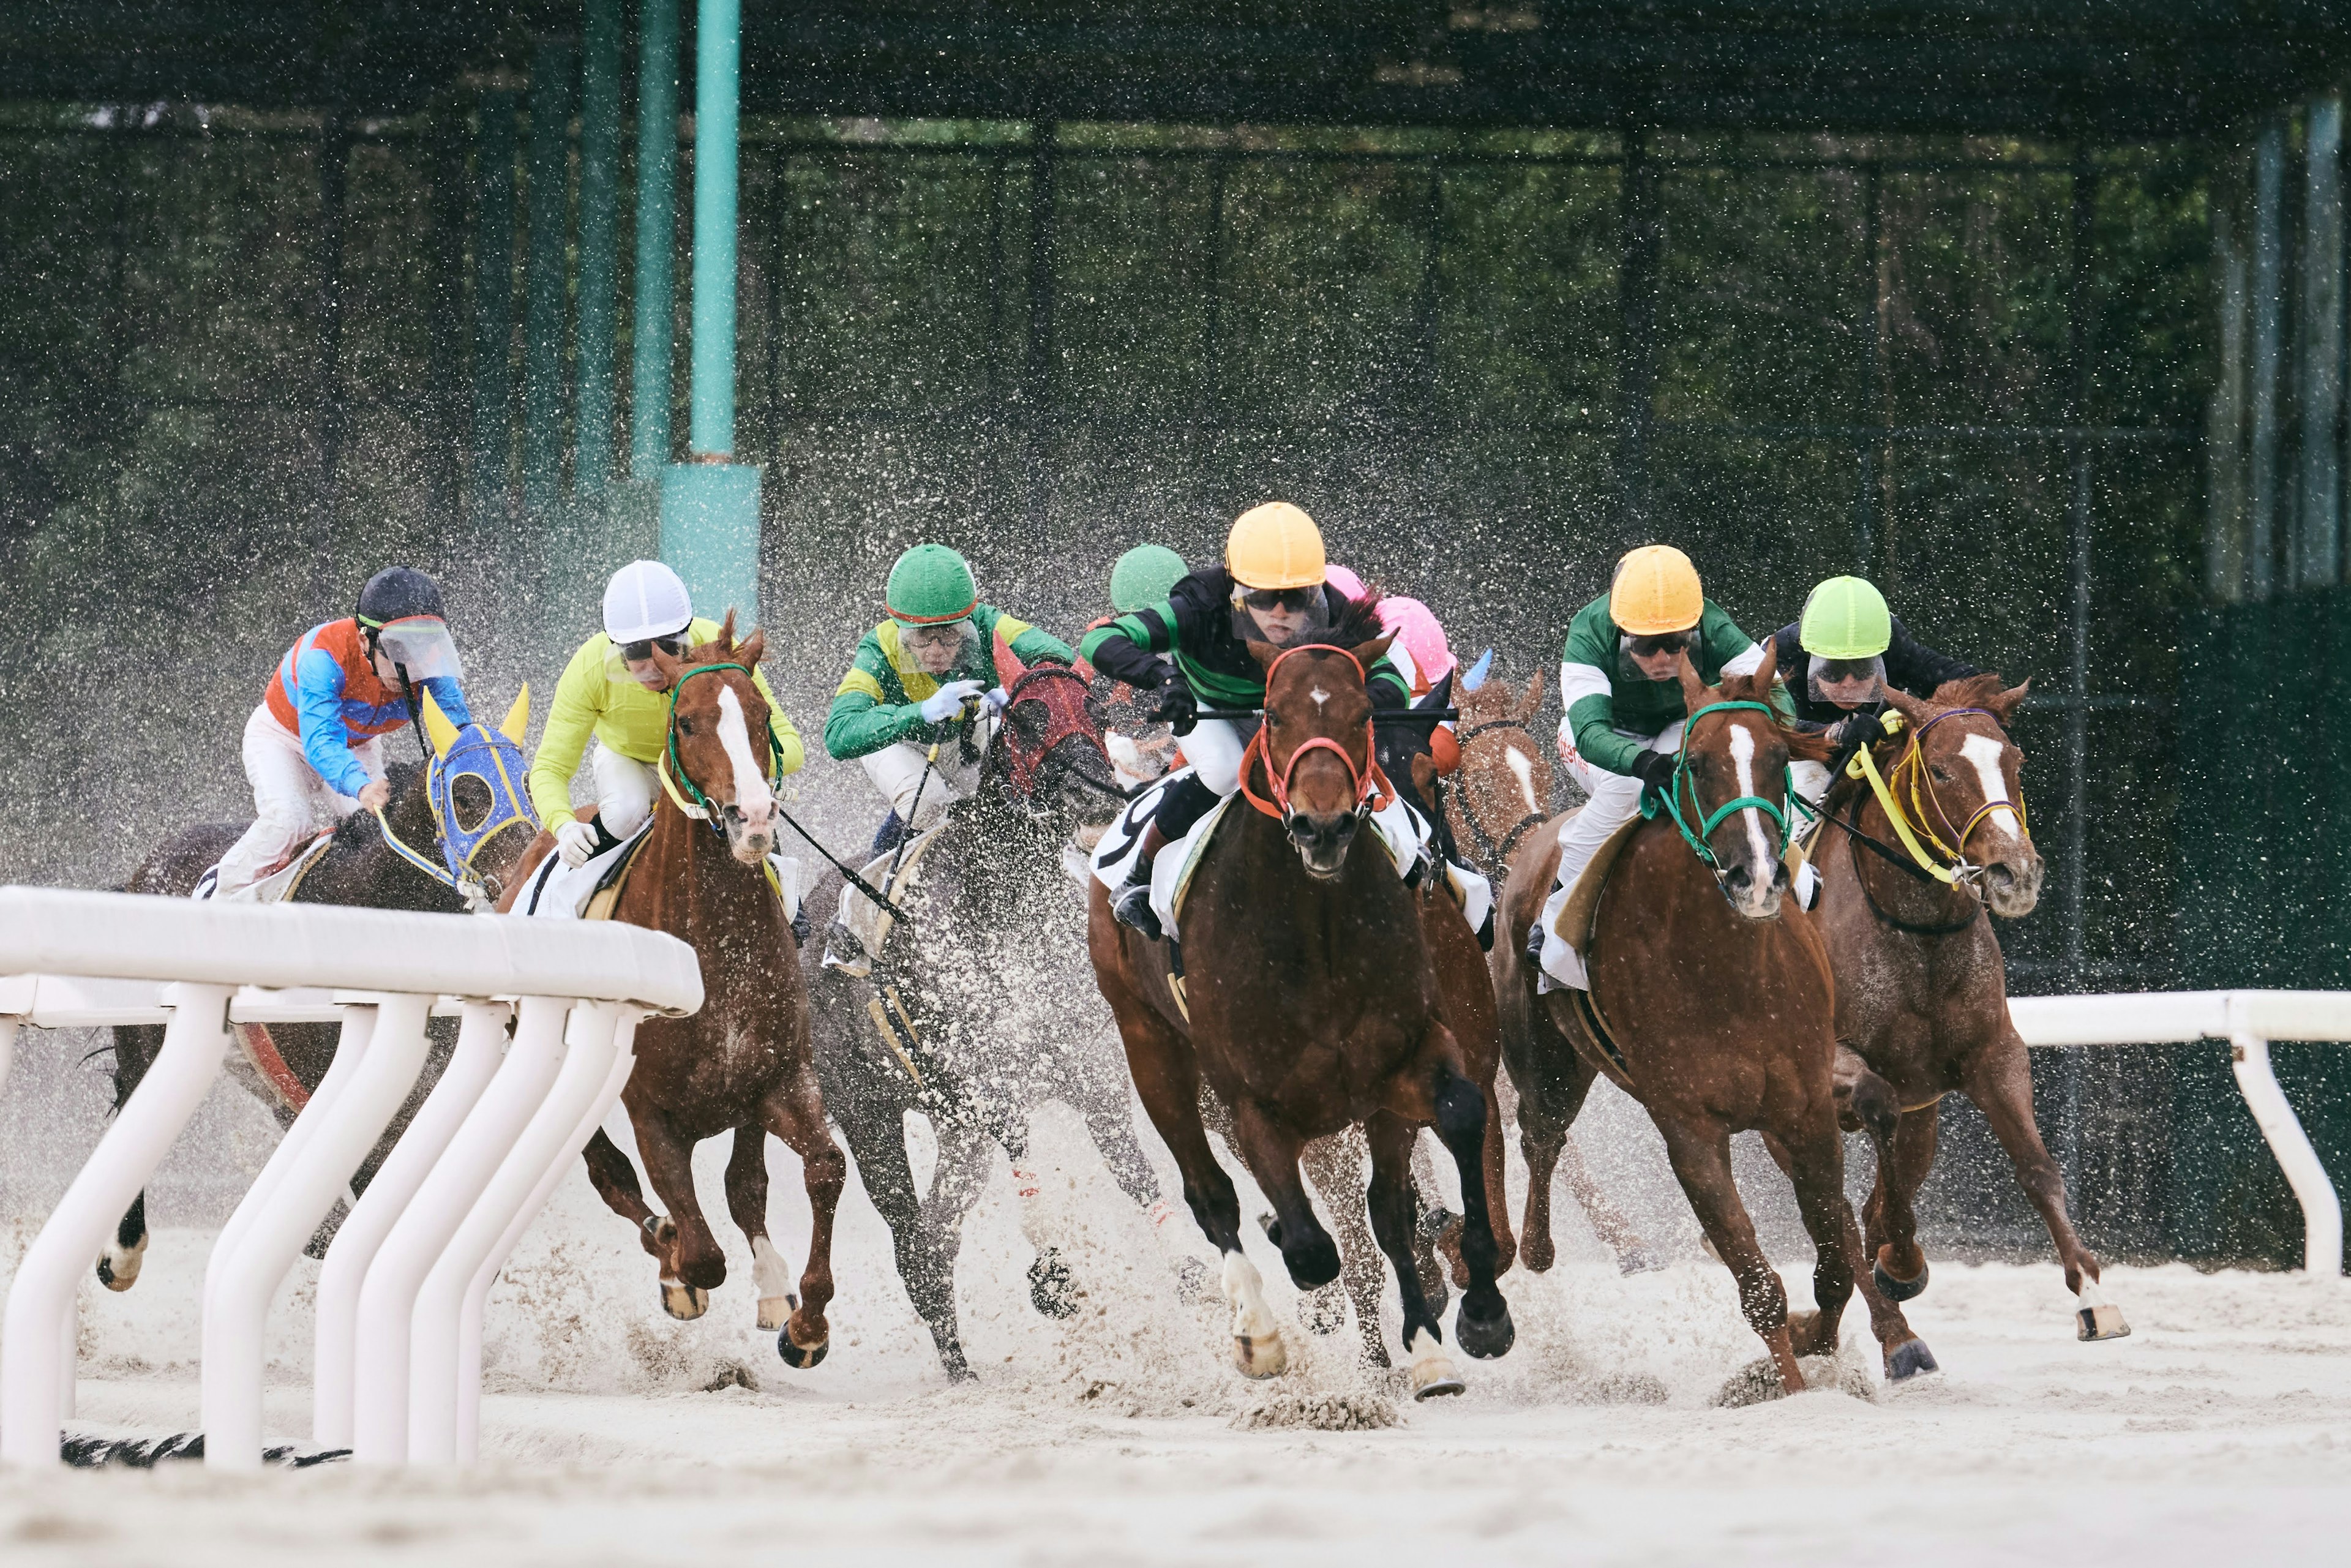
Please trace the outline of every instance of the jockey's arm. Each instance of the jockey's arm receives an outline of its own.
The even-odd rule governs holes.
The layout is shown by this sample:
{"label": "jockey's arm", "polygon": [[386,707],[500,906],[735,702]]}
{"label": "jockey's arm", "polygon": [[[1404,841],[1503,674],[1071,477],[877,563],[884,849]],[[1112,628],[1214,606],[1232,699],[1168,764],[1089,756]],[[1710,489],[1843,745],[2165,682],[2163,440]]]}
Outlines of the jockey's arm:
{"label": "jockey's arm", "polygon": [[1173,675],[1174,664],[1160,655],[1172,653],[1176,648],[1179,633],[1176,612],[1171,601],[1123,615],[1088,633],[1081,642],[1078,654],[1102,674],[1142,691],[1156,689]]}
{"label": "jockey's arm", "polygon": [[1025,664],[1033,664],[1040,660],[1065,664],[1075,664],[1077,656],[1073,650],[1060,639],[1036,626],[1025,624],[1008,642],[1012,653]]}
{"label": "jockey's arm", "polygon": [[309,765],[332,789],[342,795],[357,799],[371,780],[351,752],[350,736],[340,711],[345,687],[345,672],[334,655],[314,646],[302,654],[296,666],[296,708],[302,750]]}
{"label": "jockey's arm", "polygon": [[1980,673],[1976,667],[1930,647],[1911,636],[1898,618],[1891,621],[1891,642],[1884,656],[1886,682],[1915,695],[1927,696],[1947,682],[1967,678]]}
{"label": "jockey's arm", "polygon": [[[1746,634],[1727,614],[1709,601],[1699,628],[1708,662],[1718,665],[1723,677],[1752,675],[1761,668],[1766,648]],[[1792,726],[1796,718],[1794,704],[1782,675],[1775,670],[1775,678],[1768,701],[1782,722]]]}
{"label": "jockey's arm", "polygon": [[1630,776],[1646,743],[1616,734],[1614,716],[1614,687],[1610,672],[1617,657],[1613,623],[1589,607],[1573,622],[1561,656],[1559,688],[1563,709],[1560,737],[1590,764],[1614,773]]}
{"label": "jockey's arm", "polygon": [[538,748],[533,756],[528,775],[528,790],[545,830],[552,833],[575,819],[569,787],[601,714],[601,699],[609,683],[603,658],[592,638],[575,653],[559,678]]}
{"label": "jockey's arm", "polygon": [[756,668],[753,672],[754,684],[768,706],[770,730],[775,741],[778,779],[795,773],[804,765],[805,748],[801,737],[770,687],[763,670]]}
{"label": "jockey's arm", "polygon": [[837,760],[854,760],[884,748],[905,737],[923,723],[917,705],[892,702],[887,699],[896,682],[875,633],[869,631],[861,640],[852,663],[836,690],[827,716],[823,735],[827,755]]}

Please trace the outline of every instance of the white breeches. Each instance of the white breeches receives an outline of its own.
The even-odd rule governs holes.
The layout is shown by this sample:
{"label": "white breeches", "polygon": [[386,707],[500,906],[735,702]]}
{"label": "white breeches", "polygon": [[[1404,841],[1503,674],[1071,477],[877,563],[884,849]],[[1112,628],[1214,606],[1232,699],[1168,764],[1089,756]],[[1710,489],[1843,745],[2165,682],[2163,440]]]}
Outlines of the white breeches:
{"label": "white breeches", "polygon": [[625,757],[598,741],[590,755],[590,770],[595,789],[599,820],[607,832],[618,839],[626,839],[646,821],[652,812],[659,785],[654,767]]}
{"label": "white breeches", "polygon": [[[969,798],[977,786],[986,758],[986,744],[981,745],[978,762],[965,766],[960,743],[952,737],[939,744],[937,758],[925,782],[928,747],[905,740],[859,758],[867,776],[898,816],[918,833],[935,826],[953,802]],[[992,740],[997,720],[983,719],[982,742]],[[915,821],[915,799],[919,791],[921,821]]]}
{"label": "white breeches", "polygon": [[[1563,824],[1558,834],[1562,851],[1557,877],[1540,917],[1543,939],[1541,968],[1553,982],[1581,989],[1589,988],[1583,956],[1555,932],[1556,922],[1582,873],[1608,838],[1637,813],[1642,789],[1639,779],[1593,767],[1578,753],[1571,752],[1567,764],[1573,777],[1589,797],[1583,808]],[[1679,747],[1683,726],[1678,720],[1644,746],[1648,750],[1670,754]]]}
{"label": "white breeches", "polygon": [[1210,719],[1201,721],[1179,741],[1185,760],[1193,767],[1199,780],[1222,799],[1237,791],[1246,745],[1234,725],[1229,721]]}
{"label": "white breeches", "polygon": [[[222,860],[214,896],[227,895],[256,882],[319,832],[330,828],[359,809],[357,800],[335,792],[310,766],[298,736],[282,726],[265,704],[256,707],[245,727],[241,757],[254,796],[256,819]],[[372,737],[351,748],[351,754],[372,780],[381,780],[385,776],[381,737]]]}

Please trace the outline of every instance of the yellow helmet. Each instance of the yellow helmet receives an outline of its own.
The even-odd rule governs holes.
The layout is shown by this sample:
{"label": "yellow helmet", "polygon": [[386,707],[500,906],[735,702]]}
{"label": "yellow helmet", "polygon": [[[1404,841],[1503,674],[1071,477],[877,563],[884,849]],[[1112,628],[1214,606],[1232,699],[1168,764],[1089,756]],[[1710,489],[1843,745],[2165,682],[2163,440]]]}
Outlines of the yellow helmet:
{"label": "yellow helmet", "polygon": [[1700,623],[1704,604],[1699,577],[1688,558],[1681,550],[1667,545],[1649,545],[1629,551],[1618,563],[1610,595],[1610,618],[1620,630],[1634,636],[1656,636],[1687,631]]}
{"label": "yellow helmet", "polygon": [[1243,513],[1232,527],[1226,549],[1226,565],[1235,580],[1249,590],[1284,590],[1322,585],[1327,560],[1322,538],[1315,523],[1303,510],[1291,504],[1279,501],[1262,504]]}

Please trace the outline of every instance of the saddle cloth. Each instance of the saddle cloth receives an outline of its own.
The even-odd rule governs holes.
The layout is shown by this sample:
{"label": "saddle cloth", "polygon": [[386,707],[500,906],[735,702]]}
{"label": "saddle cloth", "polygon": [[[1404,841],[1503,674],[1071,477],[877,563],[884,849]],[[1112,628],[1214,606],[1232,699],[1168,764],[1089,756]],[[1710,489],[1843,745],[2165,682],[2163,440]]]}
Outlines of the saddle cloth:
{"label": "saddle cloth", "polygon": [[[627,838],[602,848],[577,868],[566,865],[559,854],[550,852],[531,873],[514,905],[517,914],[542,917],[580,919],[608,919],[623,879],[653,823],[651,818]],[[768,856],[766,869],[769,883],[782,903],[788,922],[797,918],[800,897],[799,862],[778,853]]]}
{"label": "saddle cloth", "polygon": [[[331,842],[335,831],[331,829],[319,832],[285,863],[254,883],[218,899],[222,902],[250,903],[266,904],[287,901]],[[195,901],[215,900],[219,866],[217,862],[202,874],[189,896]]]}
{"label": "saddle cloth", "polygon": [[[1177,939],[1180,909],[1196,870],[1233,799],[1228,796],[1203,816],[1181,840],[1168,845],[1153,863],[1150,903],[1168,940]],[[1123,885],[1141,851],[1143,832],[1169,784],[1191,770],[1180,768],[1132,801],[1098,843],[1090,862],[1092,875],[1113,894]],[[1438,862],[1431,824],[1399,798],[1370,817],[1375,838],[1409,886],[1428,868]],[[1486,941],[1493,905],[1490,884],[1483,875],[1458,863],[1444,862],[1450,888],[1473,930]]]}

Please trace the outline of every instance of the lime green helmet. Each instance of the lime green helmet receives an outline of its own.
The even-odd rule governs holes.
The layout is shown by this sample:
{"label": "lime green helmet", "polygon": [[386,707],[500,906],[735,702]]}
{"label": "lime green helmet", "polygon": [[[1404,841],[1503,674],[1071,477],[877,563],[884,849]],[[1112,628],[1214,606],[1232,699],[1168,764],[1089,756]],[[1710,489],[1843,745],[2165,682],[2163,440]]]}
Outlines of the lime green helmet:
{"label": "lime green helmet", "polygon": [[1820,582],[1809,596],[1800,622],[1800,641],[1804,651],[1817,657],[1834,661],[1880,657],[1890,645],[1892,635],[1891,615],[1885,598],[1874,585],[1858,576],[1836,576]]}
{"label": "lime green helmet", "polygon": [[906,550],[891,569],[885,589],[885,607],[892,619],[903,626],[914,627],[942,624],[970,617],[977,605],[975,580],[965,559],[952,548],[927,542]]}
{"label": "lime green helmet", "polygon": [[1115,613],[1124,614],[1156,606],[1167,599],[1175,584],[1189,573],[1187,563],[1174,550],[1159,544],[1145,544],[1128,550],[1115,563],[1110,583],[1111,603]]}

